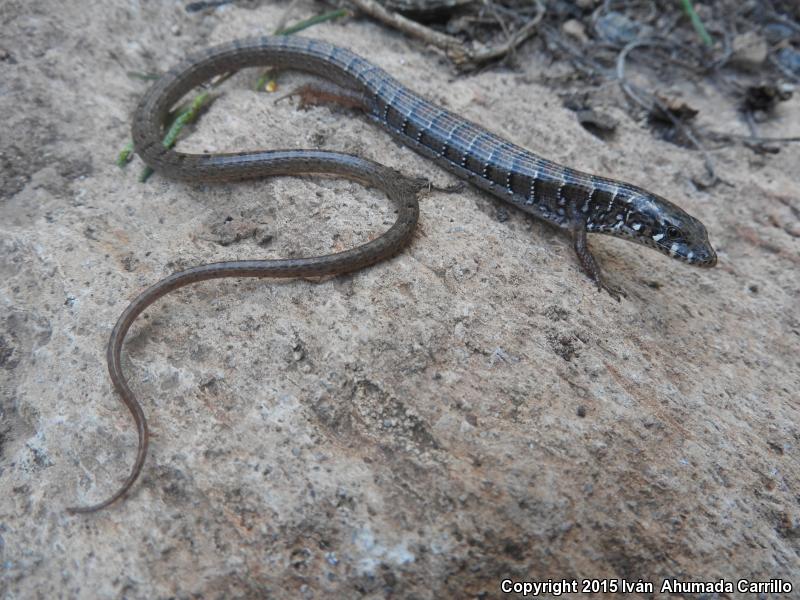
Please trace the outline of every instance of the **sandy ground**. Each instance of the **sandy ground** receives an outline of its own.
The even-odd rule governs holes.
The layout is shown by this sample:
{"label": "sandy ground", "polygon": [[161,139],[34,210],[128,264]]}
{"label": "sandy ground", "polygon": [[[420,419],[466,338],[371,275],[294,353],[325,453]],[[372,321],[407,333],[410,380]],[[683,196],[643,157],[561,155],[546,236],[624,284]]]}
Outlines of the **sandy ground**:
{"label": "sandy ground", "polygon": [[[7,0],[0,5],[0,145],[0,303],[0,595],[4,598],[107,597],[146,598],[496,597],[502,579],[614,577],[650,581],[785,578],[800,587],[800,405],[800,250],[798,145],[767,157],[733,146],[713,153],[721,176],[731,184],[699,192],[689,178],[703,173],[698,154],[661,142],[619,108],[606,108],[621,123],[616,138],[604,143],[582,129],[550,83],[554,68],[529,45],[519,67],[459,77],[439,55],[363,19],[323,25],[306,33],[348,46],[387,69],[408,86],[519,143],[563,163],[638,183],[676,201],[706,223],[720,259],[716,270],[694,269],[639,246],[609,238],[590,240],[610,279],[629,294],[621,304],[598,292],[580,271],[564,235],[474,190],[425,197],[418,231],[410,247],[395,259],[356,274],[322,281],[217,281],[189,287],[156,304],[135,327],[125,348],[124,367],[148,414],[154,436],[143,476],[127,500],[95,516],[68,516],[64,506],[101,500],[116,488],[133,461],[136,437],[129,415],[112,391],[103,359],[114,320],[139,290],[181,267],[228,258],[299,256],[351,247],[386,229],[392,217],[387,200],[353,183],[290,178],[213,186],[182,184],[157,176],[138,184],[139,160],[123,171],[112,163],[129,134],[132,111],[147,85],[125,71],[163,71],[193,48],[272,30],[286,4],[186,14],[181,2],[72,2]],[[362,119],[322,107],[303,112],[250,90],[251,76],[240,74],[183,145],[185,149],[234,150],[274,147],[321,147],[358,153],[445,185],[455,180]],[[712,89],[686,87],[702,124],[745,132],[732,110]],[[800,99],[783,104],[766,134],[800,135]],[[307,1],[295,11],[299,19],[323,10]]]}

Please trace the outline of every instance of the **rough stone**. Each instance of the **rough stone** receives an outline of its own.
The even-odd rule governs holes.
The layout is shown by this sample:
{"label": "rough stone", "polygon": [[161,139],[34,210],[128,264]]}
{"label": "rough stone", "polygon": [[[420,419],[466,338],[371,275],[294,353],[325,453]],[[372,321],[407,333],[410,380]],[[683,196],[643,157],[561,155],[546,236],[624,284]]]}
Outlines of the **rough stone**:
{"label": "rough stone", "polygon": [[[138,291],[181,267],[224,259],[313,255],[355,246],[385,230],[393,216],[386,200],[353,182],[294,177],[215,185],[176,182],[157,175],[140,184],[138,158],[122,171],[113,162],[129,136],[131,114],[149,83],[127,74],[165,71],[193,49],[274,30],[287,5],[261,2],[186,13],[183,3],[37,0],[6,0],[0,9],[7,60],[0,62],[3,188],[0,209],[0,592],[2,598],[498,598],[501,581],[596,577],[696,581],[784,578],[799,585],[800,377],[800,240],[797,236],[800,147],[788,144],[767,157],[733,145],[714,150],[715,165],[727,184],[698,192],[689,179],[703,170],[701,156],[657,139],[619,109],[616,136],[604,142],[582,128],[545,77],[553,63],[531,49],[515,75],[501,67],[458,78],[436,53],[362,18],[322,25],[303,33],[353,48],[419,92],[555,161],[639,184],[673,200],[706,223],[721,260],[716,270],[697,270],[624,240],[589,236],[610,281],[628,293],[620,304],[598,291],[577,266],[568,237],[475,189],[425,196],[417,236],[396,258],[351,275],[318,281],[223,280],[190,286],[159,301],[137,321],[123,350],[125,372],[144,406],[154,435],[142,477],[125,501],[97,515],[68,516],[65,506],[102,499],[118,486],[132,465],[136,437],[129,414],[113,392],[105,368],[105,344],[115,320]],[[316,107],[305,111],[252,90],[256,72],[236,75],[180,147],[190,152],[314,146],[356,152],[444,186],[456,180],[350,111]],[[694,80],[682,90],[703,128],[747,133],[734,107]],[[760,131],[767,136],[798,135],[800,100],[793,96]],[[316,14],[318,3],[298,2],[292,20]],[[303,79],[282,73],[279,94]]]}

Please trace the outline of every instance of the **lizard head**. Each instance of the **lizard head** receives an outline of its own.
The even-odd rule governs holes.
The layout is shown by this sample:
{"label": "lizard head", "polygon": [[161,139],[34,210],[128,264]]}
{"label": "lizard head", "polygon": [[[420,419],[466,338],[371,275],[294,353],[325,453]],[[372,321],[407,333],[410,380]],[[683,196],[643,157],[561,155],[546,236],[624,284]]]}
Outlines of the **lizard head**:
{"label": "lizard head", "polygon": [[666,199],[635,186],[626,186],[617,192],[613,208],[601,215],[599,219],[590,219],[587,224],[587,230],[617,236],[655,249],[671,257],[699,267],[712,267],[716,265],[717,256],[709,241],[706,228],[700,221]]}

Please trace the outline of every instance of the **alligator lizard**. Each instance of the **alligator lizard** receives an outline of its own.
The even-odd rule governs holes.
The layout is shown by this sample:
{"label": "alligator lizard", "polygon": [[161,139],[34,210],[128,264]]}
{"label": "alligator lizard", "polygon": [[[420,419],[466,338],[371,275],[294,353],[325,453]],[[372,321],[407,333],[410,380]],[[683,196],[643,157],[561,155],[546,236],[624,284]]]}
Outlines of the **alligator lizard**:
{"label": "alligator lizard", "polygon": [[692,265],[711,267],[717,260],[703,224],[669,201],[636,186],[561,166],[507,141],[481,127],[418,96],[375,65],[348,50],[321,41],[292,36],[242,39],[205,50],[177,65],[156,82],[140,101],[133,123],[134,146],[141,158],[156,171],[174,178],[193,181],[223,181],[275,175],[326,173],[355,179],[384,190],[398,208],[398,220],[389,231],[366,245],[332,255],[300,259],[239,261],[202,265],[171,275],[142,292],[119,317],[109,340],[107,358],[111,379],[136,422],[139,439],[137,457],[129,476],[114,495],[97,505],[69,508],[69,512],[92,512],[108,506],[126,494],[140,474],[146,455],[149,435],[143,411],[121,372],[120,355],[125,335],[138,315],[159,298],[178,287],[202,280],[224,277],[291,277],[341,273],[358,269],[395,254],[410,238],[418,216],[417,194],[422,184],[372,161],[341,153],[309,150],[285,150],[191,155],[165,148],[161,142],[164,122],[171,107],[191,89],[214,76],[248,67],[268,65],[313,73],[331,82],[328,86],[303,90],[304,99],[332,101],[359,107],[374,121],[398,140],[462,178],[529,213],[569,231],[580,263],[597,284],[618,299],[618,292],[605,283],[585,240],[587,232],[611,234],[655,249]]}

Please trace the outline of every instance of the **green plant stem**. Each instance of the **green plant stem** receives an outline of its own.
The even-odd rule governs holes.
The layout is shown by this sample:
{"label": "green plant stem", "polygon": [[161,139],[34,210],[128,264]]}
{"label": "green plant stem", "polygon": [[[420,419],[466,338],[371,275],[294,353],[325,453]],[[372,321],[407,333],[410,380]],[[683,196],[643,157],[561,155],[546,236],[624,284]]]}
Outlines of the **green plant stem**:
{"label": "green plant stem", "polygon": [[696,12],[690,0],[680,0],[684,11],[690,20],[696,32],[704,44],[709,47],[713,46],[713,41],[706,29],[702,21]]}
{"label": "green plant stem", "polygon": [[[181,130],[189,123],[196,119],[200,111],[210,98],[210,93],[206,91],[199,93],[192,101],[191,104],[176,117],[170,126],[162,141],[163,147],[170,148],[174,145]],[[139,179],[140,183],[146,181],[152,173],[152,169],[148,166],[143,171]]]}
{"label": "green plant stem", "polygon": [[290,35],[298,32],[315,25],[328,21],[347,16],[350,12],[346,9],[342,8],[324,13],[299,22],[293,25],[276,31],[274,35]]}
{"label": "green plant stem", "polygon": [[130,140],[126,145],[120,152],[116,161],[116,165],[122,169],[131,159],[133,154],[133,144]]}

